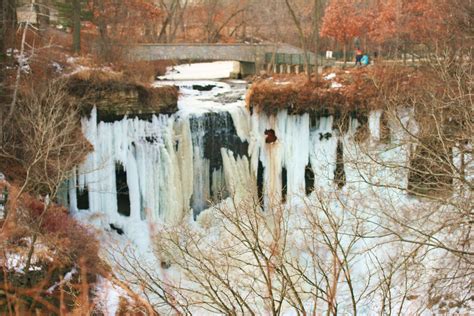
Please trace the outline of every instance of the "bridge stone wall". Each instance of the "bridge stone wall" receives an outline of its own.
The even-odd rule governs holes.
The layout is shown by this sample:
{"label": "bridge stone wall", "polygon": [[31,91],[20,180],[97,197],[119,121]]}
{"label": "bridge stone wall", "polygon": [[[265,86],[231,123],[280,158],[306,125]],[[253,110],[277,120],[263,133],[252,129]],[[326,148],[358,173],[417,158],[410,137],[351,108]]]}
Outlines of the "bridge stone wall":
{"label": "bridge stone wall", "polygon": [[144,60],[148,61],[157,60],[186,60],[190,59],[197,60],[232,60],[250,62],[255,62],[257,54],[261,48],[257,45],[233,44],[143,44],[131,46],[128,50],[129,57],[133,60]]}
{"label": "bridge stone wall", "polygon": [[[251,71],[254,73],[264,69],[264,65],[268,63],[268,56],[276,54],[277,58],[273,60],[282,59],[278,56],[296,56],[298,60],[303,60],[303,50],[299,48],[286,44],[247,44],[243,43],[235,44],[218,44],[196,43],[182,43],[180,44],[140,44],[132,45],[127,47],[127,53],[130,60],[135,61],[172,60],[196,60],[205,61],[228,60],[240,61],[244,68],[243,72],[247,73]],[[314,64],[315,58],[315,54],[310,52],[310,63]],[[251,63],[255,66],[249,65]]]}

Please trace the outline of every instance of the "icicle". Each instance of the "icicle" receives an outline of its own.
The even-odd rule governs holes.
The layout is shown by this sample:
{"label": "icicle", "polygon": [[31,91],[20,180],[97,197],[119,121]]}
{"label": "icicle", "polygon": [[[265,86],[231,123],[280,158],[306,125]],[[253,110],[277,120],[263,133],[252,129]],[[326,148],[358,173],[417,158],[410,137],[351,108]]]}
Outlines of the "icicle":
{"label": "icicle", "polygon": [[[218,168],[220,169],[213,170],[211,176],[212,182],[211,180],[211,185],[212,201],[215,202],[219,201],[226,196],[226,183],[225,178],[224,171],[222,168]],[[220,149],[223,150],[224,148]],[[223,159],[224,161],[224,156]]]}
{"label": "icicle", "polygon": [[194,167],[193,160],[193,149],[191,132],[189,119],[181,119],[176,125],[175,132],[175,141],[177,146],[177,150],[176,154],[179,165],[182,184],[181,186],[182,196],[183,209],[186,211],[189,207],[191,198],[193,193],[193,178],[192,176]]}
{"label": "icicle", "polygon": [[382,113],[382,110],[375,110],[370,112],[369,117],[369,128],[371,137],[371,141],[372,140],[376,142],[380,141],[380,121]]}
{"label": "icicle", "polygon": [[[264,199],[267,206],[273,203],[279,203],[282,197],[282,169],[285,167],[287,171],[287,193],[290,197],[290,202],[294,196],[304,195],[305,182],[304,173],[309,157],[309,146],[310,142],[309,123],[309,114],[294,116],[288,115],[287,111],[281,111],[275,116],[267,116],[262,113],[255,113],[252,117],[252,125],[251,140],[249,150],[251,157],[251,169],[256,178],[259,159],[264,167]],[[272,130],[276,137],[276,141],[269,143],[265,142],[265,131]]]}
{"label": "icicle", "polygon": [[310,132],[309,129],[309,114],[304,114],[302,115],[289,115],[287,118],[285,134],[285,159],[284,164],[287,171],[287,188],[288,202],[291,202],[298,197],[304,196],[305,186],[305,168],[308,163],[309,159]]}
{"label": "icicle", "polygon": [[195,216],[201,211],[207,207],[207,203],[210,199],[210,182],[209,184],[210,177],[209,173],[210,171],[209,160],[204,158],[204,138],[206,132],[203,119],[195,119],[194,121],[197,125],[192,135],[193,153],[193,177],[194,179],[192,205]]}
{"label": "icicle", "polygon": [[76,174],[77,176],[77,170],[75,167],[72,173],[72,177],[68,182],[69,202],[69,208],[72,213],[77,213],[78,210],[77,205],[77,192],[76,194],[77,179]]}
{"label": "icicle", "polygon": [[[270,209],[272,205],[280,203],[282,196],[282,179],[281,174],[283,166],[284,156],[284,147],[285,137],[284,133],[287,113],[286,111],[281,111],[275,116],[271,116],[267,118],[264,114],[260,115],[259,126],[259,131],[261,139],[260,159],[264,167],[264,206]],[[279,141],[272,143],[265,143],[264,139],[264,130],[273,129]]]}
{"label": "icicle", "polygon": [[241,201],[256,194],[256,187],[252,187],[252,185],[256,185],[255,180],[251,173],[249,163],[247,156],[234,158],[234,155],[232,151],[228,149],[222,148],[221,151],[223,162],[225,177],[225,182],[227,186],[227,189],[236,202]]}
{"label": "icicle", "polygon": [[250,115],[247,109],[241,105],[237,107],[229,107],[229,112],[231,115],[235,129],[236,129],[237,134],[242,142],[250,139],[251,130],[251,126]]}

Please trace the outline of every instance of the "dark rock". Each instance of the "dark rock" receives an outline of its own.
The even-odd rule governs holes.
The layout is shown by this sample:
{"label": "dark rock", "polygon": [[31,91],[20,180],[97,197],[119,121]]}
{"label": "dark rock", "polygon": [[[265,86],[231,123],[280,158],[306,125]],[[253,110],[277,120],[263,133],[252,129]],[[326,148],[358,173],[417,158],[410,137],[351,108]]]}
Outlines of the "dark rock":
{"label": "dark rock", "polygon": [[268,143],[273,143],[278,139],[276,135],[275,136],[275,131],[272,129],[266,129],[264,133],[266,135],[265,142]]}
{"label": "dark rock", "polygon": [[319,133],[319,137],[320,135],[319,139],[320,141],[324,139],[328,140],[328,139],[332,137],[332,133],[326,132],[328,133]]}
{"label": "dark rock", "polygon": [[127,174],[125,170],[121,164],[117,163],[115,168],[116,172],[116,181],[117,203],[117,209],[119,214],[124,216],[129,217],[131,213],[131,208],[130,204],[129,191],[127,180]]}
{"label": "dark rock", "polygon": [[87,80],[73,77],[68,82],[68,90],[70,95],[81,99],[82,111],[84,115],[89,115],[93,107],[97,106],[98,121],[111,122],[120,120],[126,115],[131,118],[138,117],[141,119],[150,120],[153,115],[162,114],[171,114],[177,112],[178,88],[174,86],[154,87],[149,87],[124,81],[114,80],[103,80],[91,79]]}
{"label": "dark rock", "polygon": [[315,177],[315,175],[311,165],[311,163],[310,163],[306,166],[305,171],[305,189],[306,195],[308,195],[314,191]]}
{"label": "dark rock", "polygon": [[217,86],[215,85],[192,85],[192,89],[194,90],[201,91],[210,91]]}
{"label": "dark rock", "polygon": [[112,223],[109,224],[109,225],[112,230],[116,231],[119,235],[123,235],[124,233],[123,229],[117,226]]}
{"label": "dark rock", "polygon": [[342,189],[346,183],[346,176],[344,168],[343,153],[343,143],[339,139],[337,143],[336,156],[336,167],[334,171],[334,181],[340,190],[341,189]]}

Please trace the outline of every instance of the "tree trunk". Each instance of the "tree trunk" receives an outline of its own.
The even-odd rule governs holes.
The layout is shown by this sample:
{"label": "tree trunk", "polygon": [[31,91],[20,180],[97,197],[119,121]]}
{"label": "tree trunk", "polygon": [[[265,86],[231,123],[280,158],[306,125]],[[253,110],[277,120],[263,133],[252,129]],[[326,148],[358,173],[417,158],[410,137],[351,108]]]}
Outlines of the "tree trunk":
{"label": "tree trunk", "polygon": [[[18,66],[16,74],[15,82],[13,90],[13,95],[8,114],[5,119],[5,121],[9,121],[12,117],[14,111],[16,107],[16,104],[18,96],[18,91],[20,86],[21,74],[22,69],[23,61],[21,61]],[[21,60],[24,60],[25,52],[26,35],[29,25],[29,23],[25,23],[23,30],[20,51],[20,55]]]}
{"label": "tree trunk", "polygon": [[97,22],[99,33],[99,46],[100,54],[103,59],[108,60],[110,57],[110,45],[107,30],[107,26],[106,22],[104,18],[105,11],[104,8],[103,1],[99,0],[95,0],[94,2],[94,6],[98,8],[99,12],[99,16],[97,18]]}
{"label": "tree trunk", "polygon": [[37,242],[38,233],[36,230],[33,234],[33,235],[28,253],[26,263],[25,262],[24,275],[25,279],[24,280],[24,284],[28,286],[29,284],[30,286],[30,273],[29,273],[35,248],[36,240]]}
{"label": "tree trunk", "polygon": [[319,80],[319,75],[318,68],[319,64],[318,60],[319,44],[319,29],[320,9],[319,0],[314,0],[314,51],[316,56],[315,57],[315,63],[314,68],[315,66],[314,74],[315,72],[315,79],[317,83]]}
{"label": "tree trunk", "polygon": [[184,14],[187,8],[188,2],[188,0],[186,0],[181,8],[181,5],[179,8],[179,15],[178,13],[175,19],[175,25],[173,30],[170,35],[168,39],[169,42],[174,42],[176,37],[176,33],[181,26],[184,30],[183,24],[184,18]]}
{"label": "tree trunk", "polygon": [[343,43],[343,55],[344,65],[346,65],[347,61],[347,47],[346,40],[344,40]]}
{"label": "tree trunk", "polygon": [[405,43],[403,46],[402,55],[403,53],[403,65],[406,65],[407,61],[406,53],[407,54]]}
{"label": "tree trunk", "polygon": [[80,0],[72,0],[73,18],[73,52],[76,54],[80,53],[81,47],[81,9]]}
{"label": "tree trunk", "polygon": [[395,18],[396,32],[396,41],[395,39],[396,45],[395,56],[395,60],[397,60],[399,59],[400,39],[400,20],[401,8],[401,4],[400,0],[397,0],[396,5],[396,14]]}
{"label": "tree trunk", "polygon": [[305,65],[307,78],[308,81],[311,81],[310,62],[309,58],[308,53],[307,45],[302,27],[298,18],[295,12],[289,2],[289,0],[285,0],[286,5],[292,17],[294,23],[297,28],[299,36],[300,41],[303,49]]}

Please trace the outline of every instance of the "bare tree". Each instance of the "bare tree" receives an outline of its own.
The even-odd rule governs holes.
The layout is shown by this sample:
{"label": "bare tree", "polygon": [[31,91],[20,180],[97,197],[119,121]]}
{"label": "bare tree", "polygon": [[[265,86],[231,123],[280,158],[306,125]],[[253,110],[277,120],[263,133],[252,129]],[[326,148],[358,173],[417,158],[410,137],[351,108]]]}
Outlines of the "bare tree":
{"label": "bare tree", "polygon": [[[300,20],[297,15],[294,8],[290,3],[289,0],[285,0],[285,3],[287,8],[290,13],[292,20],[296,27],[297,28],[299,37],[300,43],[303,49],[303,53],[304,57],[306,72],[308,81],[311,81],[310,60],[308,49],[307,39],[304,33],[303,27]],[[316,75],[317,73],[317,63],[316,65]]]}
{"label": "bare tree", "polygon": [[204,26],[206,31],[207,42],[214,43],[219,41],[225,28],[235,21],[243,13],[248,9],[249,3],[245,0],[234,1],[218,0],[207,0],[202,4],[207,13]]}
{"label": "bare tree", "polygon": [[175,39],[179,29],[182,27],[183,20],[188,4],[188,0],[174,0],[170,1],[160,0],[159,2],[159,6],[165,13],[165,17],[162,23],[158,36],[158,42],[173,42]]}
{"label": "bare tree", "polygon": [[77,54],[78,53],[80,53],[81,47],[81,4],[80,0],[72,0],[72,11],[73,33],[73,52]]}
{"label": "bare tree", "polygon": [[[406,177],[404,182],[384,183],[385,190],[403,192],[398,198],[389,199],[380,197],[377,226],[379,231],[374,236],[398,246],[398,257],[379,266],[385,275],[386,294],[391,295],[396,282],[409,284],[414,276],[419,279],[418,288],[408,293],[404,300],[425,299],[425,308],[439,306],[439,311],[468,307],[468,292],[472,291],[472,265],[474,258],[474,251],[472,247],[473,197],[473,185],[472,172],[474,168],[472,150],[473,121],[472,114],[472,65],[465,60],[459,49],[456,59],[451,58],[452,54],[448,48],[445,54],[439,55],[422,68],[411,72],[410,76],[426,82],[413,89],[405,89],[411,84],[382,79],[376,82],[385,104],[384,114],[388,118],[385,123],[391,130],[390,148],[403,148],[402,153],[407,159],[384,159],[380,153],[367,150],[364,154],[371,162],[385,168],[389,168]],[[364,164],[355,157],[356,168],[370,187],[381,188],[382,184],[363,171]],[[429,295],[420,295],[422,281],[429,285],[424,289]],[[384,308],[391,310],[396,307],[384,304]],[[428,271],[439,271],[427,277]],[[401,196],[410,196],[413,200],[406,200]],[[385,295],[384,302],[389,299]]]}
{"label": "bare tree", "polygon": [[[238,201],[234,199],[226,203],[214,206],[211,213],[204,215],[203,230],[197,230],[185,224],[175,227],[166,227],[155,231],[155,252],[162,259],[161,270],[153,269],[129,248],[112,253],[113,263],[117,268],[116,273],[146,298],[157,313],[171,311],[180,315],[189,315],[199,310],[230,315],[258,315],[265,313],[280,315],[291,308],[301,315],[318,314],[324,311],[333,316],[338,313],[342,297],[348,293],[352,310],[356,313],[358,304],[366,289],[356,289],[352,283],[352,271],[355,257],[361,255],[356,250],[355,244],[361,239],[363,220],[355,210],[350,211],[351,216],[335,210],[343,206],[341,201],[331,205],[330,197],[322,194],[316,203],[308,203],[299,211],[289,209],[278,203],[264,212],[253,198]],[[180,274],[178,278],[175,273],[169,274],[169,269]]]}
{"label": "bare tree", "polygon": [[[62,183],[71,177],[71,173],[76,165],[82,161],[89,150],[90,146],[81,133],[80,124],[79,106],[76,100],[69,96],[65,82],[53,81],[40,87],[36,86],[21,91],[19,95],[16,113],[6,125],[6,142],[0,153],[0,157],[9,162],[10,166],[17,166],[24,173],[22,185],[17,194],[11,198],[16,201],[24,192],[45,197],[44,209],[35,220],[31,245],[26,264],[27,272],[31,262],[35,245],[42,223],[43,216],[47,211],[51,201],[55,200]],[[14,221],[18,210],[10,209],[6,221]]]}

